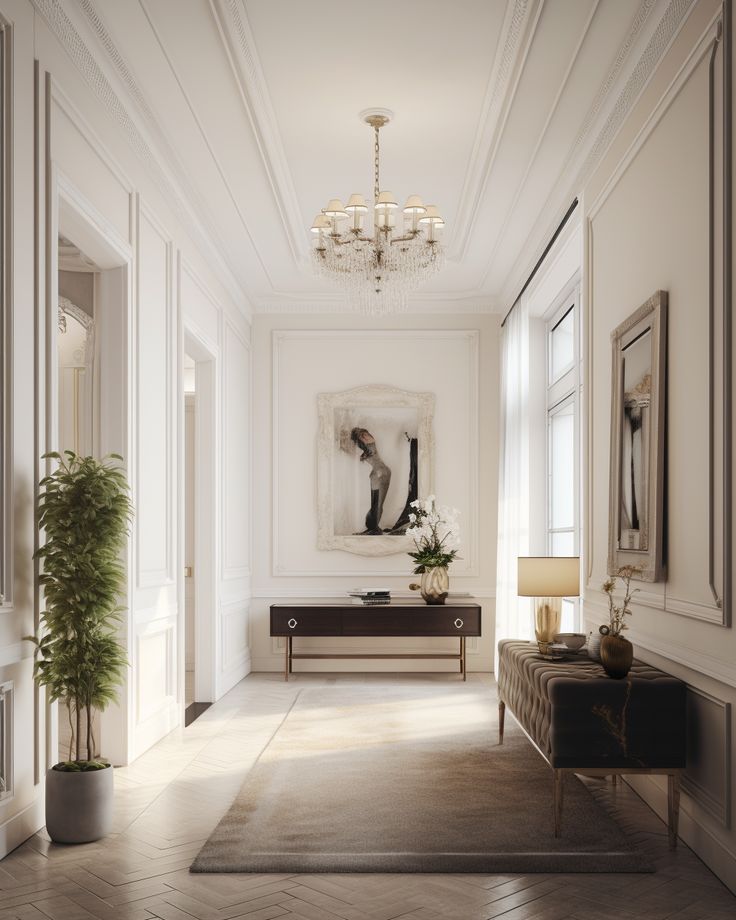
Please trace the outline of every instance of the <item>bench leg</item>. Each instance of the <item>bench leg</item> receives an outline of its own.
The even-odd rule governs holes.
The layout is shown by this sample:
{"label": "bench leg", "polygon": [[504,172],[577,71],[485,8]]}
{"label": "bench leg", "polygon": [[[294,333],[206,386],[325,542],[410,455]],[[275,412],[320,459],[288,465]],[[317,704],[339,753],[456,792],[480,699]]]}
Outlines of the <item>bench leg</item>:
{"label": "bench leg", "polygon": [[498,707],[499,731],[498,736],[499,738],[498,743],[503,745],[504,733],[504,728],[505,712],[506,706],[503,701],[499,700]]}
{"label": "bench leg", "polygon": [[680,773],[668,774],[668,826],[669,844],[671,848],[677,847],[679,814],[680,792]]}
{"label": "bench leg", "polygon": [[554,769],[554,818],[555,838],[561,837],[561,823],[563,803],[563,786],[564,772],[560,769]]}

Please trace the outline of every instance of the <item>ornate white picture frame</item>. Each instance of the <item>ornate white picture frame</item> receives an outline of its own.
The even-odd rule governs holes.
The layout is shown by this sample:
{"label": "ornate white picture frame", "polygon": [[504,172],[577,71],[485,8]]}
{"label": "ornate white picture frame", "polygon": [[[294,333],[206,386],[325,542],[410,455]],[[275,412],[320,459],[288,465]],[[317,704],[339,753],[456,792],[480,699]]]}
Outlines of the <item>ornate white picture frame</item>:
{"label": "ornate white picture frame", "polygon": [[413,546],[411,539],[404,534],[408,503],[414,496],[424,497],[433,491],[435,397],[433,393],[408,391],[385,385],[368,385],[337,392],[318,394],[318,455],[317,459],[318,549],[339,550],[359,555],[376,557],[408,552]]}

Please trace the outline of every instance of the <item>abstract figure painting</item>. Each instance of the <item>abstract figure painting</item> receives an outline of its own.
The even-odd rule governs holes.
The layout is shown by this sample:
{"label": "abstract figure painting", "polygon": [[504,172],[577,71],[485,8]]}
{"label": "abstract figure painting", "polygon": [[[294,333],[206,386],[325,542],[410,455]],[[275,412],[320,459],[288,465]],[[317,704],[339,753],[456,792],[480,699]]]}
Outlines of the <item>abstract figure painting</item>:
{"label": "abstract figure painting", "polygon": [[663,490],[665,415],[666,292],[659,291],[613,332],[613,394],[611,448],[611,476],[608,571],[612,575],[625,565],[639,566],[641,581],[659,581],[664,573],[663,544]]}
{"label": "abstract figure painting", "polygon": [[411,541],[405,535],[412,503],[423,490],[431,490],[433,442],[432,426],[435,397],[430,393],[415,393],[377,384],[335,393],[325,393],[318,396],[319,428],[318,463],[318,548],[338,549],[363,555],[376,556],[405,552]]}

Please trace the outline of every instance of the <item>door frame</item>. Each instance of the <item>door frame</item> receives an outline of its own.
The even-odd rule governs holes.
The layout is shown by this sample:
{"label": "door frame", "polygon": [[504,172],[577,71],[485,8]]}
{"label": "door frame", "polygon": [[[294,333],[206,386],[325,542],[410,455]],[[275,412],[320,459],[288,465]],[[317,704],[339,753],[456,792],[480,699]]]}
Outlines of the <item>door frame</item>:
{"label": "door frame", "polygon": [[[216,697],[217,619],[217,594],[216,561],[218,557],[218,535],[216,521],[218,486],[216,441],[217,421],[217,375],[218,355],[187,319],[183,318],[183,336],[179,359],[180,432],[180,469],[184,469],[184,412],[183,359],[185,353],[195,360],[194,439],[194,588],[194,663],[195,675],[194,696],[196,702],[214,702]],[[179,569],[180,591],[180,698],[184,709],[186,618],[184,598],[184,551],[186,526],[183,477],[181,477],[180,502],[180,537],[181,557]]]}
{"label": "door frame", "polygon": [[[39,414],[39,453],[58,449],[58,363],[57,359],[58,261],[58,236],[60,232],[72,239],[95,263],[94,297],[95,301],[95,339],[92,450],[99,457],[111,452],[120,453],[125,459],[124,465],[131,488],[135,492],[131,386],[134,379],[131,350],[133,313],[132,306],[133,251],[129,242],[118,235],[94,206],[54,163],[49,162],[50,195],[46,215],[46,299],[44,312],[39,324],[44,355],[45,379],[43,383],[44,411]],[[119,701],[99,714],[99,733],[105,756],[115,764],[124,764],[130,761],[132,734],[132,713],[131,698],[134,679],[131,666],[120,688]],[[131,533],[125,552],[126,588],[122,603],[129,612],[121,627],[120,637],[130,658],[132,654],[132,583],[134,537]],[[46,750],[47,768],[56,762],[58,749],[58,706],[47,701],[46,726]],[[97,310],[102,298],[114,309]],[[45,463],[45,472],[51,472],[51,462]]]}

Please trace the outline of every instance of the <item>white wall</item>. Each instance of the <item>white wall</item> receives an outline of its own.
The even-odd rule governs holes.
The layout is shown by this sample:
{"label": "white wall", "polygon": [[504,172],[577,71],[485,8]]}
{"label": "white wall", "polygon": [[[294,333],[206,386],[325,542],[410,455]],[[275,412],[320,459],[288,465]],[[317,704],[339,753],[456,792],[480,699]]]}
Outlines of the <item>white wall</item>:
{"label": "white wall", "polygon": [[[611,394],[611,331],[659,288],[669,292],[667,402],[667,579],[646,588],[637,599],[630,634],[637,656],[681,677],[690,687],[690,751],[681,824],[684,839],[736,890],[736,813],[734,805],[734,706],[736,702],[736,638],[734,630],[715,623],[722,618],[709,588],[708,440],[709,166],[708,118],[709,102],[708,65],[720,4],[714,1],[698,3],[584,193],[586,241],[588,448],[585,525],[587,573],[585,608],[590,628],[607,618],[601,588],[607,560]],[[665,808],[664,784],[655,778],[632,778],[632,784],[662,813]],[[715,553],[724,545],[717,519],[714,526]],[[722,410],[723,394],[715,386],[716,418]],[[717,348],[723,339],[716,333]]]}
{"label": "white wall", "polygon": [[[43,693],[34,701],[30,646],[20,639],[34,630],[40,599],[34,594],[33,505],[41,451],[56,447],[55,388],[56,240],[59,227],[105,270],[96,277],[95,300],[100,310],[99,359],[103,374],[96,440],[102,450],[119,449],[125,457],[137,510],[128,552],[129,610],[122,632],[131,666],[119,707],[112,707],[102,722],[102,749],[118,764],[134,758],[180,722],[183,711],[183,551],[181,538],[183,419],[181,356],[185,323],[211,344],[214,398],[212,440],[218,442],[216,489],[211,525],[224,560],[213,582],[213,604],[209,607],[214,695],[220,695],[248,671],[249,545],[249,306],[228,278],[213,269],[218,255],[203,242],[204,234],[137,126],[135,110],[122,86],[93,59],[80,23],[63,21],[68,47],[62,47],[28,0],[0,0],[0,12],[13,27],[13,235],[12,362],[11,519],[3,525],[3,546],[11,546],[13,573],[0,614],[0,681],[15,681],[15,797],[0,803],[0,855],[42,825],[43,776],[56,745],[53,718],[47,723]],[[43,5],[50,16],[67,16],[59,6]],[[34,389],[34,362],[38,360],[38,385]]]}
{"label": "white wall", "polygon": [[[387,584],[396,592],[407,592],[411,580],[411,561],[405,553],[372,559],[345,552],[317,550],[317,393],[382,383],[413,391],[430,391],[436,395],[435,432],[435,491],[439,503],[458,506],[462,514],[462,558],[451,565],[451,590],[471,592],[483,606],[483,638],[468,642],[468,670],[492,670],[492,648],[495,602],[495,575],[498,427],[498,317],[486,315],[432,316],[411,315],[375,320],[356,316],[306,315],[301,317],[258,315],[254,318],[254,550],[252,649],[254,670],[280,670],[283,665],[283,640],[269,638],[269,604],[295,598],[344,597],[345,590],[358,584]],[[335,661],[329,663],[330,670],[417,670],[453,668],[444,662]],[[302,640],[301,646],[335,651],[346,646],[339,640]],[[361,641],[354,646],[364,651],[387,651],[397,640]],[[422,648],[409,642],[414,651],[446,647],[444,640],[422,640]],[[319,662],[299,662],[299,670],[325,670]]]}

